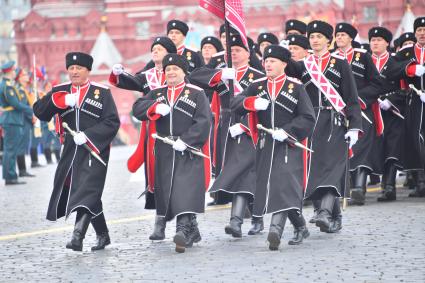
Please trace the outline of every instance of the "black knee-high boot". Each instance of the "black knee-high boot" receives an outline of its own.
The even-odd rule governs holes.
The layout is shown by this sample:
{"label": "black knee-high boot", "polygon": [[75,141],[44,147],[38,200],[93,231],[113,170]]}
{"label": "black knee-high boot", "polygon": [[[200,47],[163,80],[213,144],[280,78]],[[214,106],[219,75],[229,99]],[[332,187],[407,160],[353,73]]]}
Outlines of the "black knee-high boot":
{"label": "black knee-high boot", "polygon": [[176,252],[183,253],[185,252],[185,248],[188,247],[192,246],[193,244],[192,240],[190,236],[191,231],[192,217],[193,217],[191,213],[185,213],[187,214],[178,215],[177,218],[176,229],[176,233],[173,240],[176,245],[175,250]]}
{"label": "black knee-high boot", "polygon": [[425,175],[424,170],[421,170],[416,172],[415,177],[414,183],[415,183],[414,191],[409,194],[409,197],[425,197]]}
{"label": "black knee-high boot", "polygon": [[151,240],[161,240],[165,239],[165,234],[166,222],[165,218],[160,216],[156,216],[155,221],[153,233],[149,236],[150,241]]}
{"label": "black knee-high boot", "polygon": [[381,196],[376,200],[381,202],[390,201],[396,200],[396,188],[395,186],[397,169],[395,165],[395,162],[390,160],[385,165],[384,172],[382,180],[382,187]]}
{"label": "black knee-high boot", "polygon": [[258,234],[262,231],[264,230],[264,224],[263,217],[257,217],[253,216],[254,203],[253,201],[248,204],[248,207],[251,213],[251,223],[252,225],[248,233],[248,235],[254,235]]}
{"label": "black knee-high boot", "polygon": [[83,238],[84,240],[89,225],[91,220],[91,214],[87,211],[84,209],[82,209],[77,211],[76,221],[75,223],[74,230],[73,232],[71,241],[66,244],[66,248],[71,249],[75,251],[82,251],[83,245]]}
{"label": "black knee-high boot", "polygon": [[335,202],[333,207],[332,216],[331,226],[327,232],[330,233],[335,233],[342,229],[342,216],[340,204],[340,200],[339,198],[335,198]]}
{"label": "black knee-high boot", "polygon": [[288,214],[286,210],[281,212],[273,213],[271,221],[268,235],[267,240],[269,243],[269,249],[272,250],[278,250],[281,240],[281,236],[282,236],[287,217]]}
{"label": "black knee-high boot", "polygon": [[320,208],[320,202],[322,201],[318,200],[313,200],[312,203],[313,203],[314,213],[312,217],[309,221],[309,223],[315,223],[316,221],[316,217],[317,219],[318,212]]}
{"label": "black knee-high boot", "polygon": [[333,209],[335,202],[335,197],[331,192],[327,192],[322,198],[321,200],[321,204],[318,215],[316,221],[316,226],[320,227],[320,231],[323,232],[328,232],[331,224],[332,214]]}
{"label": "black knee-high boot", "polygon": [[302,243],[303,239],[307,238],[310,234],[306,226],[306,222],[300,210],[293,209],[288,211],[288,217],[291,223],[293,224],[294,228],[294,237],[287,243],[290,245],[298,245]]}
{"label": "black knee-high boot", "polygon": [[364,205],[365,201],[365,197],[366,187],[367,176],[369,173],[367,168],[361,167],[357,167],[355,177],[353,181],[353,187],[351,190],[351,204],[358,205]]}
{"label": "black knee-high boot", "polygon": [[109,233],[104,215],[104,213],[101,213],[101,214],[91,219],[91,223],[96,233],[97,237],[97,244],[91,248],[92,251],[105,249],[104,248],[111,243]]}
{"label": "black knee-high boot", "polygon": [[226,234],[230,234],[234,237],[238,238],[242,237],[241,225],[243,224],[243,218],[248,201],[247,195],[243,194],[234,194],[232,203],[231,216],[229,224],[225,228],[225,232]]}
{"label": "black knee-high boot", "polygon": [[196,219],[196,214],[192,214],[191,219],[191,225],[190,234],[189,236],[188,247],[190,247],[194,244],[192,243],[197,243],[201,241],[201,235],[198,226],[197,217]]}

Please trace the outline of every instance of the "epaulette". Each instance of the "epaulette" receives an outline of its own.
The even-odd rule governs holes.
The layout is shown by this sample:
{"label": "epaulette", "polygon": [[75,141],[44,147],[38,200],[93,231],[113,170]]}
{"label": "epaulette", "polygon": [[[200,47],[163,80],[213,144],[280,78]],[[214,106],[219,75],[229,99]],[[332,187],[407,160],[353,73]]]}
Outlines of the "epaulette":
{"label": "epaulette", "polygon": [[217,57],[225,54],[225,51],[222,51],[218,52],[211,56],[213,57]]}
{"label": "epaulette", "polygon": [[288,75],[287,79],[290,81],[301,85],[303,83],[298,79],[293,77],[289,77]]}
{"label": "epaulette", "polygon": [[106,89],[109,89],[109,87],[105,85],[98,83],[94,82],[90,82],[91,86],[92,85]]}
{"label": "epaulette", "polygon": [[186,86],[200,91],[203,91],[203,89],[195,85],[191,84],[186,84]]}
{"label": "epaulette", "polygon": [[331,56],[342,60],[345,60],[345,58],[337,54],[332,53]]}
{"label": "epaulette", "polygon": [[268,79],[266,78],[268,77],[263,77],[258,79],[253,81],[252,83],[255,83],[260,82]]}
{"label": "epaulette", "polygon": [[363,53],[367,53],[367,50],[366,49],[358,48],[353,48],[354,51]]}

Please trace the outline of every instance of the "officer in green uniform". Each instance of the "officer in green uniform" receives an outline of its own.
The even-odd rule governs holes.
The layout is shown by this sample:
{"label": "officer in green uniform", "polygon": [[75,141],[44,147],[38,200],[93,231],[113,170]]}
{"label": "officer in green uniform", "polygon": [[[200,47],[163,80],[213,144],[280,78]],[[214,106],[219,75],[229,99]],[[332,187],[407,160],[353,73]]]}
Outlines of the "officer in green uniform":
{"label": "officer in green uniform", "polygon": [[[18,146],[17,159],[17,163],[19,171],[19,177],[35,177],[35,175],[27,171],[25,156],[28,152],[28,149],[30,144],[31,132],[33,125],[33,113],[25,112],[23,116],[23,128],[22,137],[19,141]],[[32,108],[32,101],[30,94],[28,90],[30,79],[27,70],[17,67],[15,71],[16,75],[15,79],[16,83],[15,85],[18,92],[20,102]]]}
{"label": "officer in green uniform", "polygon": [[19,98],[18,92],[11,82],[15,77],[15,61],[11,61],[1,65],[1,70],[3,74],[3,78],[0,84],[0,103],[3,112],[0,118],[0,125],[2,126],[4,133],[4,143],[3,168],[3,179],[5,179],[5,184],[8,185],[24,184],[25,182],[19,182],[16,170],[16,162],[18,147],[17,148],[18,141],[22,138],[24,114],[32,113],[32,109],[20,101]]}

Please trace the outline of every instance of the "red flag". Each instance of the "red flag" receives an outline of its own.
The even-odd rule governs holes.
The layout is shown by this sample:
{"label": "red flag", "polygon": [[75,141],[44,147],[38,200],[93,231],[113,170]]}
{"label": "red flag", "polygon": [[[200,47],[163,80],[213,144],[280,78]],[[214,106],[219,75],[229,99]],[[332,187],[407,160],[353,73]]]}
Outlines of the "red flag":
{"label": "red flag", "polygon": [[244,19],[243,10],[242,0],[200,0],[199,3],[200,6],[218,17],[222,19],[226,19],[239,33],[245,45],[248,47],[248,44]]}
{"label": "red flag", "polygon": [[224,19],[224,0],[200,0],[199,3],[200,7],[204,8],[205,9],[213,14],[218,17],[222,19]]}
{"label": "red flag", "polygon": [[245,22],[244,20],[243,11],[242,0],[225,0],[225,15],[226,19],[239,33],[240,34],[243,41],[246,46],[249,47],[246,34]]}

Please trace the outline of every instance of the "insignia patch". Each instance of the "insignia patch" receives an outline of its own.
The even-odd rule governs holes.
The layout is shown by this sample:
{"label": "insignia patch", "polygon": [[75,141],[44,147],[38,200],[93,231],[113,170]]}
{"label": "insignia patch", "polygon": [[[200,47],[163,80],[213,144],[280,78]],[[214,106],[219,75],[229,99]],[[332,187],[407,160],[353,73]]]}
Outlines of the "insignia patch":
{"label": "insignia patch", "polygon": [[288,86],[289,90],[290,89],[294,88],[294,84],[292,83],[291,82]]}
{"label": "insignia patch", "polygon": [[260,90],[263,88],[261,85],[257,88]]}
{"label": "insignia patch", "polygon": [[186,96],[190,94],[190,90],[186,89],[185,92],[185,94]]}
{"label": "insignia patch", "polygon": [[249,73],[248,77],[250,82],[254,81],[253,80],[253,76],[254,77],[253,73]]}
{"label": "insignia patch", "polygon": [[216,60],[219,62],[221,62],[221,59],[219,58]]}
{"label": "insignia patch", "polygon": [[94,98],[97,99],[99,98],[100,91],[98,90],[100,89],[95,89],[94,94],[95,94]]}
{"label": "insignia patch", "polygon": [[77,60],[77,56],[75,54],[73,57],[73,60]]}

